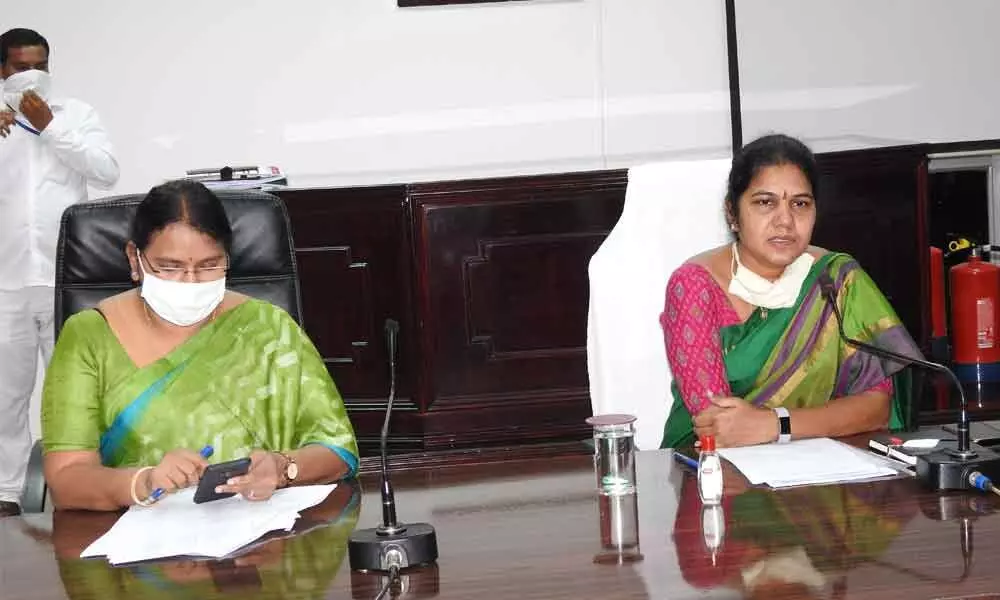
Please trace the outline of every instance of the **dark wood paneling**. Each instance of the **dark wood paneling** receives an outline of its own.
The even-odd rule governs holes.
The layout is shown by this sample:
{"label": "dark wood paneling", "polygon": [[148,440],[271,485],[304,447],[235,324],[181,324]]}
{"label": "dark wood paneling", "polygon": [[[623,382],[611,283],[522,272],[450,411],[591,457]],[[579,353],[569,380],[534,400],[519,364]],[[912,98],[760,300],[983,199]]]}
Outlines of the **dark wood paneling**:
{"label": "dark wood paneling", "polygon": [[398,400],[389,442],[393,452],[548,442],[582,438],[589,432],[583,421],[590,413],[585,350],[589,259],[619,218],[624,198],[625,172],[608,172],[351,189],[291,190],[280,193],[289,207],[300,273],[305,326],[327,364],[344,397],[365,455],[374,455],[389,386],[382,326],[387,316],[401,323]]}
{"label": "dark wood paneling", "polygon": [[586,430],[581,420],[590,414],[585,349],[589,259],[621,215],[626,181],[624,171],[412,186],[409,197],[414,211],[423,366],[421,386],[428,447],[577,436]]}
{"label": "dark wood paneling", "polygon": [[926,175],[927,147],[920,145],[902,147],[818,154],[817,158],[820,168],[817,223],[813,238],[815,244],[852,254],[869,274],[894,306],[904,324],[916,340],[926,349],[929,342],[929,268],[928,264]]}
{"label": "dark wood paneling", "polygon": [[388,358],[384,336],[384,319],[393,318],[400,322],[397,407],[393,424],[394,446],[400,449],[420,449],[420,427],[414,416],[415,329],[412,308],[412,270],[408,212],[405,205],[406,189],[403,185],[379,187],[280,191],[288,208],[299,267],[305,328],[319,350],[344,398],[364,452],[368,453],[375,449],[389,387]]}
{"label": "dark wood paneling", "polygon": [[[335,247],[297,248],[296,253],[301,281],[310,282],[302,289],[303,303],[308,306],[306,317],[313,341],[325,361],[339,376],[339,384],[355,391],[364,387],[364,367],[374,366],[383,355],[377,352],[378,341],[375,331],[376,321],[372,313],[371,292],[371,269],[366,261],[356,259],[350,246]],[[329,282],[338,288],[339,293],[332,294],[315,282]],[[340,364],[350,368],[339,369]]]}

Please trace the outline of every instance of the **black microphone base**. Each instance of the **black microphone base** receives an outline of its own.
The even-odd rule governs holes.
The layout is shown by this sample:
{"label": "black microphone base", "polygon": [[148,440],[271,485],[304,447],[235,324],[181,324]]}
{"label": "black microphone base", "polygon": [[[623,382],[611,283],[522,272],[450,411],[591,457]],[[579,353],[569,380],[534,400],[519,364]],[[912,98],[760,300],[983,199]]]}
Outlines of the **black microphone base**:
{"label": "black microphone base", "polygon": [[376,528],[356,530],[349,536],[349,562],[352,570],[373,571],[388,571],[392,565],[401,569],[435,562],[438,557],[436,533],[433,527],[426,523],[400,524],[401,531],[395,534],[381,535]]}
{"label": "black microphone base", "polygon": [[964,458],[956,455],[957,442],[943,442],[943,447],[926,454],[917,455],[916,474],[926,488],[933,490],[962,490],[973,489],[968,480],[969,473],[978,471],[994,482],[1000,482],[1000,454],[990,449],[974,444],[969,445],[974,456]]}

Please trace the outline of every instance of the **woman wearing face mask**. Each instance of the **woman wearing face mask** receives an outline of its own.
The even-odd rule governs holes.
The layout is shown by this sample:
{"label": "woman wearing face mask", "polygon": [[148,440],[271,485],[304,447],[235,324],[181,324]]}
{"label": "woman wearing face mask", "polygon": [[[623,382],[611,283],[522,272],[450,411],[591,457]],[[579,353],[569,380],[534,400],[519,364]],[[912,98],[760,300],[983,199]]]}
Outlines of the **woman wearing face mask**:
{"label": "woman wearing face mask", "polygon": [[280,486],[333,480],[354,474],[358,463],[356,441],[343,402],[316,349],[288,313],[270,304],[225,289],[232,232],[220,200],[201,184],[188,182],[172,182],[153,188],[137,208],[126,252],[138,289],[119,294],[69,318],[61,331],[45,383],[42,412],[45,475],[57,507],[108,510],[155,501],[154,489],[169,492],[196,484],[208,462],[198,451],[211,444],[213,463],[249,456],[253,462],[248,475],[230,481],[218,491],[239,493],[251,500],[266,500]]}
{"label": "woman wearing face mask", "polygon": [[816,217],[816,163],[811,151],[799,141],[783,135],[769,135],[746,145],[733,159],[725,205],[734,243],[693,256],[670,276],[661,321],[673,382],[674,401],[665,428],[662,447],[680,447],[694,443],[695,436],[714,435],[719,446],[740,446],[810,437],[841,436],[903,425],[902,405],[909,384],[900,364],[880,360],[841,342],[834,315],[820,289],[818,275],[826,272],[833,280],[847,336],[910,356],[921,354],[878,288],[852,257],[809,245]]}

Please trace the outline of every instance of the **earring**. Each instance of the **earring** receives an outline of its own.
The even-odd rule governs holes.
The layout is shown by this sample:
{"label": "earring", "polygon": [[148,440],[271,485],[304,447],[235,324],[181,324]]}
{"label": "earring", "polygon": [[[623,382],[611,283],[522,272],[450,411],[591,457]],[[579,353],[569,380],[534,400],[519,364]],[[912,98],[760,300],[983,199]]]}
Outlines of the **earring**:
{"label": "earring", "polygon": [[730,229],[733,233],[734,232],[738,231],[738,227],[735,223],[731,223],[730,225]]}

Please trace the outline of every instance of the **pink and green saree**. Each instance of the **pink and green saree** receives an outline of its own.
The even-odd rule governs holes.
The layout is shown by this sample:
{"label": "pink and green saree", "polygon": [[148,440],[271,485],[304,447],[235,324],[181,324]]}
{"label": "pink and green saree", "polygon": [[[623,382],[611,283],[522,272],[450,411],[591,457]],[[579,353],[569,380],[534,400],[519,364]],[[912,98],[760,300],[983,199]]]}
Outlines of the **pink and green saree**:
{"label": "pink and green saree", "polygon": [[[725,372],[732,394],[756,406],[797,408],[821,406],[831,399],[862,393],[892,378],[892,406],[889,427],[894,430],[903,429],[909,422],[911,383],[905,365],[880,359],[846,344],[840,339],[834,313],[819,289],[819,273],[827,272],[834,282],[847,336],[909,356],[920,356],[919,350],[878,288],[852,257],[841,253],[829,253],[816,259],[794,306],[781,309],[756,309],[745,322],[722,327],[719,331]],[[666,423],[661,447],[685,447],[694,443],[692,417],[675,381],[672,387],[674,401]]]}

